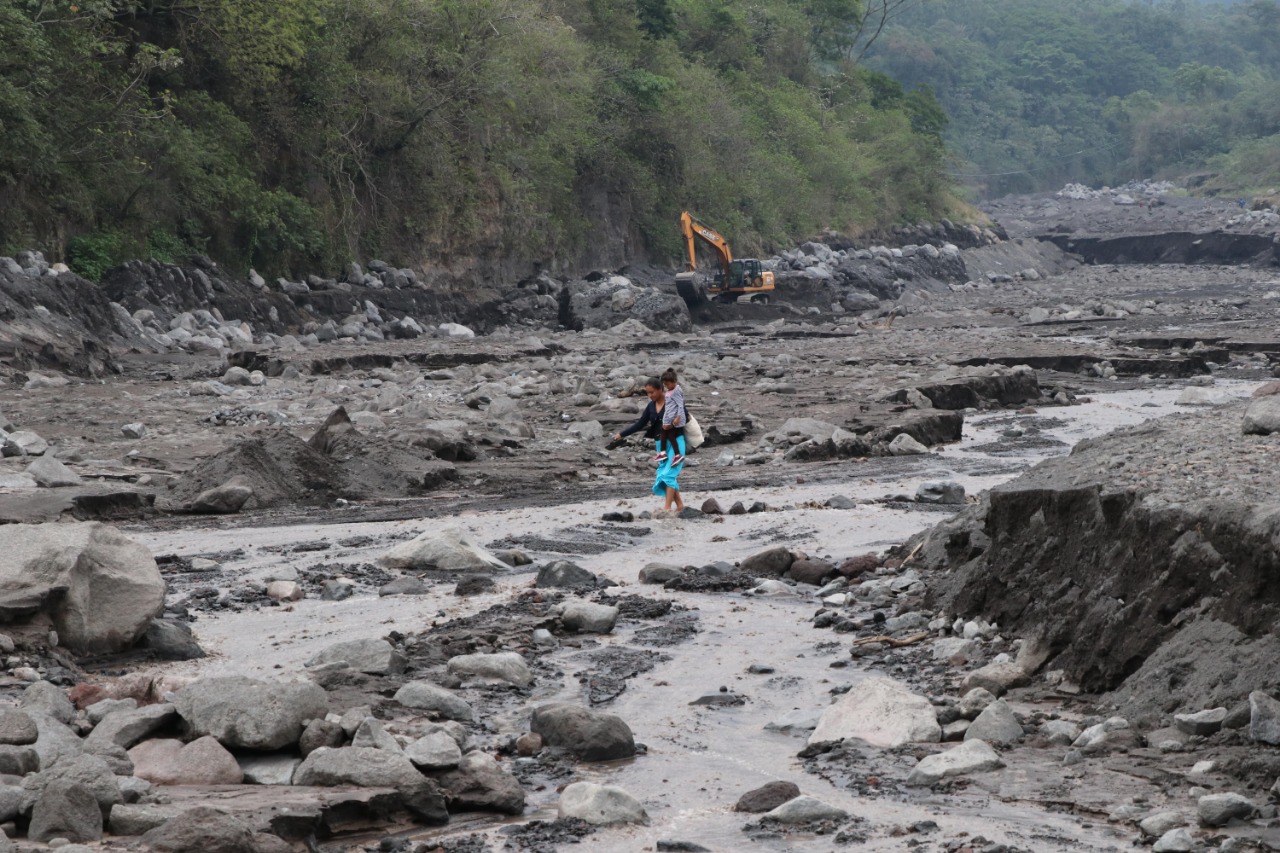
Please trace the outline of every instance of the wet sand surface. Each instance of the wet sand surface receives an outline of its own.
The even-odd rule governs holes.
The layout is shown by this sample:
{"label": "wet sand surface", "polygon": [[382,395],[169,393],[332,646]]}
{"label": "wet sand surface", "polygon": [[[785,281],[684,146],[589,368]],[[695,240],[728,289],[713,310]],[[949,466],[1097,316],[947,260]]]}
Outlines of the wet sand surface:
{"label": "wet sand surface", "polygon": [[[974,777],[972,788],[950,795],[897,787],[871,799],[805,772],[795,755],[804,741],[762,727],[791,710],[825,708],[836,685],[855,684],[868,673],[857,664],[833,670],[831,663],[847,660],[846,645],[810,628],[816,599],[804,593],[777,598],[738,593],[701,594],[660,590],[656,597],[673,599],[696,619],[697,637],[659,649],[667,659],[639,677],[605,709],[624,718],[650,750],[636,759],[580,768],[580,778],[621,785],[645,802],[651,825],[603,831],[586,840],[587,850],[646,851],[661,839],[690,839],[716,850],[830,850],[830,837],[801,835],[747,842],[742,828],[751,816],[731,811],[739,794],[774,779],[792,780],[805,792],[871,821],[867,841],[857,849],[901,850],[904,839],[893,833],[930,820],[939,827],[930,834],[906,837],[941,839],[968,834],[1030,850],[1111,850],[1128,835],[1099,820],[1112,806],[1145,790],[1145,783],[1116,774],[1092,781],[1091,796],[1104,814],[1057,813],[1044,802],[1032,779],[1022,786],[1006,771]],[[775,543],[834,558],[883,549],[944,518],[945,511],[869,503],[848,511],[820,507],[833,494],[870,499],[913,491],[924,480],[953,479],[974,493],[1008,479],[1046,455],[1063,453],[1083,438],[1179,410],[1174,388],[1097,395],[1092,402],[1055,411],[1042,436],[1059,443],[1029,451],[988,452],[1010,422],[1041,420],[1041,415],[984,414],[969,419],[963,441],[925,459],[884,460],[874,476],[860,476],[862,465],[847,462],[844,480],[715,493],[721,503],[765,497],[776,511],[706,520],[661,519],[634,523],[652,532],[598,555],[529,551],[535,562],[568,556],[584,567],[636,591],[636,574],[646,563],[734,561]],[[303,662],[338,639],[379,636],[481,611],[530,583],[531,575],[502,576],[495,592],[459,600],[448,583],[427,596],[380,598],[368,591],[338,603],[307,599],[285,607],[200,615],[194,627],[211,658],[168,667],[181,674],[246,674],[268,678],[301,670]],[[181,530],[132,533],[156,553],[188,557],[220,553],[232,539],[245,556],[224,561],[229,586],[243,580],[257,583],[307,561],[275,549],[300,543],[370,540],[373,545],[326,550],[324,560],[371,561],[389,542],[423,531],[436,523],[407,520],[239,528],[232,532],[189,525]],[[595,524],[603,512],[647,507],[649,499],[631,498],[497,512],[466,512],[450,520],[482,540],[496,530],[511,538]],[[634,648],[635,631],[621,623],[615,632],[554,653],[553,661],[567,674],[578,670],[582,653],[592,648]],[[554,700],[583,701],[583,688],[568,674],[562,681],[539,682],[528,704]],[[748,698],[740,707],[700,708],[687,703],[723,685]],[[553,819],[557,794],[553,787],[531,794],[529,818]],[[425,840],[479,831],[484,820],[439,830],[405,829],[402,837]],[[495,721],[501,729],[521,730],[525,721],[519,713]],[[1060,774],[1061,750],[1046,750],[1041,761]],[[700,466],[686,471],[687,490],[699,495]],[[748,675],[752,663],[775,667],[773,675]],[[1247,395],[1254,383],[1227,385],[1232,394]],[[1014,768],[1034,778],[1037,770],[1023,759]],[[325,851],[349,849],[346,841],[325,845]]]}

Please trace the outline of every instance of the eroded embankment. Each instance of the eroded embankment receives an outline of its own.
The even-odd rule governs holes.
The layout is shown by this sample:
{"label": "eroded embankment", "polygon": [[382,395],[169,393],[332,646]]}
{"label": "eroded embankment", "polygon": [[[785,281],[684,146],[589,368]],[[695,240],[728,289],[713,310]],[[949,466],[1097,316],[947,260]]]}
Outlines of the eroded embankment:
{"label": "eroded embankment", "polygon": [[1140,717],[1184,707],[1232,706],[1256,690],[1271,690],[1280,683],[1280,642],[1274,634],[1280,609],[1280,503],[1274,491],[1274,458],[1278,437],[1244,436],[1241,431],[1242,404],[1201,413],[1170,417],[1079,444],[1070,456],[1045,462],[1018,479],[994,489],[979,504],[924,535],[921,554],[934,568],[946,570],[934,587],[935,605],[952,613],[987,616],[1013,635],[1042,637],[1053,653],[1045,668],[1062,670],[1067,681],[1088,692],[1110,691],[1129,714]]}

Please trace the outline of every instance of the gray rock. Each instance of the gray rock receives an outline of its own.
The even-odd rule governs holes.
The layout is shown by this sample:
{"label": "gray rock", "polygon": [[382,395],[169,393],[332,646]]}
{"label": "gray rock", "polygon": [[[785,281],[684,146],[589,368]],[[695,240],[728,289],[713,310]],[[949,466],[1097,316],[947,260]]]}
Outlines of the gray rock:
{"label": "gray rock", "polygon": [[138,836],[164,824],[187,810],[188,806],[173,804],[141,804],[125,805],[114,806],[109,817],[108,827],[113,835],[122,836]]}
{"label": "gray rock", "polygon": [[63,524],[13,524],[5,527],[5,546],[0,552],[0,609],[23,614],[45,612],[57,632],[60,644],[78,654],[102,654],[130,649],[163,605],[166,585],[149,550],[100,523],[67,523]]}
{"label": "gray rock", "polygon": [[26,472],[36,481],[39,486],[47,488],[72,487],[82,484],[82,479],[54,457],[42,456],[36,459],[27,467]]}
{"label": "gray rock", "polygon": [[159,660],[193,660],[203,658],[206,654],[195,638],[188,623],[172,619],[157,618],[151,621],[140,644],[152,655]]}
{"label": "gray rock", "polygon": [[307,725],[299,739],[299,753],[304,758],[313,751],[321,747],[341,748],[346,738],[346,734],[341,724],[322,719],[313,720]]}
{"label": "gray rock", "polygon": [[156,853],[276,853],[288,847],[276,836],[257,832],[241,817],[204,806],[186,809],[165,823],[145,833],[141,838],[141,848]]}
{"label": "gray rock", "polygon": [[794,557],[790,550],[782,546],[778,546],[749,556],[741,561],[739,571],[744,574],[752,576],[780,577],[788,571],[794,561]]}
{"label": "gray rock", "polygon": [[135,769],[127,751],[120,747],[113,744],[96,743],[92,744],[85,742],[84,747],[84,754],[93,755],[102,759],[117,777],[128,777],[134,775]]}
{"label": "gray rock", "polygon": [[975,718],[963,737],[965,741],[980,740],[1001,745],[1008,745],[1014,743],[1022,737],[1024,733],[1012,710],[1002,698],[991,703]]}
{"label": "gray rock", "polygon": [[589,571],[569,561],[559,560],[544,565],[539,571],[535,581],[535,588],[562,588],[595,587],[598,581],[597,576]]}
{"label": "gray rock", "polygon": [[124,802],[129,804],[138,803],[145,797],[149,797],[154,791],[154,786],[147,781],[134,776],[117,776],[116,780]]}
{"label": "gray rock", "polygon": [[437,731],[424,735],[404,748],[404,753],[415,766],[422,770],[448,769],[457,766],[463,757],[458,744],[451,735],[443,731]]}
{"label": "gray rock", "polygon": [[530,686],[535,678],[523,656],[516,652],[502,652],[489,654],[472,654],[453,657],[447,662],[447,670],[452,675],[468,679],[503,682],[522,688]]}
{"label": "gray rock", "polygon": [[571,600],[555,607],[563,626],[568,630],[584,633],[610,633],[615,627],[619,612],[618,607],[580,600]]}
{"label": "gray rock", "polygon": [[1198,849],[1195,840],[1186,829],[1179,828],[1170,830],[1161,836],[1155,843],[1152,848],[1153,853],[1192,853]]}
{"label": "gray rock", "polygon": [[17,785],[0,785],[0,823],[12,821],[22,813],[22,808],[25,791]]}
{"label": "gray rock", "polygon": [[363,723],[372,716],[372,708],[368,704],[347,709],[342,715],[339,722],[346,736],[353,737]]}
{"label": "gray rock", "polygon": [[20,707],[25,710],[41,712],[64,724],[69,724],[75,719],[76,713],[75,708],[63,690],[50,682],[41,680],[33,683],[24,690],[20,700]]}
{"label": "gray rock", "polygon": [[580,819],[595,825],[604,825],[622,823],[648,823],[647,813],[639,801],[623,789],[612,785],[600,785],[588,782],[577,782],[567,786],[561,793],[558,808],[558,817]]}
{"label": "gray rock", "polygon": [[411,576],[405,576],[392,581],[379,588],[379,596],[409,595],[413,596],[430,594],[433,587],[419,578]]}
{"label": "gray rock", "polygon": [[916,491],[916,501],[922,503],[950,505],[963,505],[965,501],[965,489],[962,485],[953,481],[932,481],[921,484]]}
{"label": "gray rock", "polygon": [[1253,815],[1256,810],[1254,803],[1244,796],[1234,793],[1204,795],[1198,799],[1198,817],[1201,825],[1207,827],[1217,827],[1224,826],[1234,819],[1247,819]]}
{"label": "gray rock", "polygon": [[139,440],[145,437],[146,431],[145,424],[137,422],[126,424],[121,427],[121,432],[123,436],[130,439]]}
{"label": "gray rock", "polygon": [[136,776],[158,785],[235,785],[243,782],[243,773],[235,759],[215,738],[204,736],[185,744],[176,739],[168,738],[143,741],[128,752],[134,763]]}
{"label": "gray rock", "polygon": [[23,779],[22,786],[25,792],[23,810],[30,808],[40,797],[47,787],[56,783],[73,783],[84,786],[89,791],[102,812],[106,813],[115,805],[121,803],[123,798],[112,770],[103,759],[92,755],[80,755],[72,758],[68,758]]}
{"label": "gray rock", "polygon": [[388,734],[380,722],[372,717],[367,717],[353,733],[351,746],[380,749],[396,753],[402,753],[403,749],[395,738]]}
{"label": "gray rock", "polygon": [[958,655],[970,660],[977,653],[980,647],[976,641],[959,637],[945,637],[934,640],[932,656],[936,661],[946,661]]}
{"label": "gray rock", "polygon": [[88,737],[85,743],[96,743],[113,744],[125,749],[130,748],[177,719],[177,710],[173,704],[161,704],[130,708],[126,707],[111,712],[102,717]]}
{"label": "gray rock", "polygon": [[20,710],[5,708],[0,708],[0,745],[12,745],[21,746],[35,743],[39,733],[35,721],[28,715]]}
{"label": "gray rock", "polygon": [[1039,731],[1050,743],[1063,746],[1070,745],[1080,734],[1080,728],[1073,723],[1063,720],[1049,720],[1042,724]]}
{"label": "gray rock", "polygon": [[788,712],[777,719],[765,724],[763,728],[768,731],[775,731],[800,736],[805,736],[817,727],[823,713],[822,709],[797,709]]}
{"label": "gray rock", "polygon": [[1280,396],[1274,395],[1269,395],[1255,398],[1249,403],[1242,421],[1242,432],[1247,435],[1269,435],[1280,431]]}
{"label": "gray rock", "polygon": [[967,691],[980,686],[999,698],[1011,689],[1027,684],[1031,677],[1014,662],[988,664],[968,674],[962,684]]}
{"label": "gray rock", "polygon": [[807,741],[811,744],[857,738],[875,746],[891,748],[913,743],[940,741],[942,732],[933,707],[927,699],[914,693],[904,684],[889,678],[874,676],[866,678],[824,711],[818,725]]}
{"label": "gray rock", "polygon": [[890,454],[895,456],[918,455],[927,454],[929,451],[927,447],[906,433],[902,433],[897,436],[889,443],[888,447]]}
{"label": "gray rock", "polygon": [[338,749],[320,748],[309,754],[295,772],[293,785],[383,787],[394,788],[407,798],[406,806],[420,820],[430,823],[445,823],[448,818],[445,796],[424,777],[404,755],[377,749],[348,747]]}
{"label": "gray rock", "polygon": [[[0,775],[14,776],[21,777],[39,770],[42,765],[42,761],[39,753],[36,748],[28,746],[0,746]],[[77,749],[79,744],[77,740]]]}
{"label": "gray rock", "polygon": [[1224,706],[1188,714],[1176,714],[1174,717],[1175,727],[1189,735],[1207,736],[1219,731],[1229,712]]}
{"label": "gray rock", "polygon": [[234,676],[202,679],[184,687],[175,694],[174,705],[190,734],[196,736],[211,735],[228,748],[270,751],[295,745],[301,736],[304,721],[322,718],[327,711],[328,699],[324,690],[310,682],[268,682]]}
{"label": "gray rock", "polygon": [[831,805],[810,796],[800,795],[765,813],[763,817],[783,824],[805,824],[822,820],[843,821],[851,817],[847,811]]}
{"label": "gray rock", "polygon": [[503,570],[507,566],[487,551],[473,543],[459,530],[454,527],[438,531],[428,531],[409,541],[402,543],[379,557],[378,562],[386,568],[413,570],[433,570],[451,572],[490,572]]}
{"label": "gray rock", "polygon": [[1272,745],[1280,745],[1280,703],[1265,693],[1256,691],[1249,694],[1250,717],[1249,728],[1249,735],[1253,740]]}
{"label": "gray rock", "polygon": [[103,835],[103,814],[92,790],[83,784],[67,780],[56,780],[47,785],[35,800],[28,832],[28,839],[38,842],[47,842],[51,839],[61,837],[73,842],[99,841]]}
{"label": "gray rock", "polygon": [[61,760],[80,755],[84,750],[81,739],[66,725],[39,711],[29,708],[25,710],[36,723],[40,734],[34,747],[20,747],[0,748],[0,756],[8,749],[21,750],[33,749],[37,755],[36,762],[39,767],[49,767]]}
{"label": "gray rock", "polygon": [[1114,739],[1115,733],[1129,733],[1129,721],[1119,717],[1113,717],[1085,729],[1071,745],[1079,749],[1094,749],[1106,747],[1109,741]]}
{"label": "gray rock", "polygon": [[41,456],[48,451],[49,445],[43,438],[34,432],[27,430],[19,430],[9,433],[6,437],[6,444],[16,448],[18,453],[13,455]]}
{"label": "gray rock", "polygon": [[1182,813],[1171,811],[1165,811],[1148,816],[1139,822],[1139,830],[1148,837],[1159,838],[1174,829],[1186,826],[1189,822]]}
{"label": "gray rock", "polygon": [[555,703],[536,707],[531,715],[530,731],[540,735],[548,746],[563,748],[585,761],[601,761],[630,757],[635,754],[635,743],[632,731],[620,717],[565,703]]}
{"label": "gray rock", "polygon": [[650,563],[640,570],[638,579],[641,584],[663,584],[669,581],[683,576],[683,569],[677,566],[657,563]]}
{"label": "gray rock", "polygon": [[301,764],[300,759],[284,754],[269,754],[263,755],[243,754],[236,757],[243,776],[243,781],[247,784],[270,785],[290,785],[297,767]]}
{"label": "gray rock", "polygon": [[734,811],[749,813],[762,813],[770,811],[800,796],[800,789],[794,783],[783,781],[773,781],[743,794],[734,806]]}
{"label": "gray rock", "polygon": [[959,746],[921,759],[908,776],[906,784],[910,786],[930,786],[948,777],[992,770],[1003,767],[1004,763],[990,746],[981,740],[967,740]]}
{"label": "gray rock", "polygon": [[470,722],[473,718],[473,713],[470,705],[450,691],[429,682],[421,681],[412,681],[403,685],[394,696],[395,700],[406,707],[432,712],[443,718]]}
{"label": "gray rock", "polygon": [[492,811],[512,815],[522,815],[525,804],[525,794],[520,784],[512,774],[503,769],[494,758],[485,752],[475,751],[463,756],[456,769],[434,773],[433,777],[447,793],[448,804],[451,811]]}
{"label": "gray rock", "polygon": [[231,514],[239,512],[254,495],[254,491],[247,481],[240,477],[235,477],[221,485],[201,492],[192,501],[188,508],[190,512],[200,514]]}
{"label": "gray rock", "polygon": [[380,638],[368,638],[337,643],[328,647],[307,661],[305,665],[309,667],[340,662],[359,672],[382,675],[403,673],[406,662],[404,656],[385,640]]}

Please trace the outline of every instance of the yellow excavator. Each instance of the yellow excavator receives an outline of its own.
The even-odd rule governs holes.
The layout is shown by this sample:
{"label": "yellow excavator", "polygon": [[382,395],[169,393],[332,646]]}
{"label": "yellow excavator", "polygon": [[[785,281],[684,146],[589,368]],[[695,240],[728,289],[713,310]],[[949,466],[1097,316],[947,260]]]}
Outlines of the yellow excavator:
{"label": "yellow excavator", "polygon": [[[680,226],[686,249],[687,258],[685,270],[674,277],[678,293],[691,307],[709,301],[766,304],[775,288],[774,272],[764,269],[761,261],[754,259],[734,259],[727,240],[716,231],[693,217],[688,211],[683,211],[680,218]],[[699,238],[704,241],[718,258],[721,269],[708,281],[697,270],[696,242]]]}

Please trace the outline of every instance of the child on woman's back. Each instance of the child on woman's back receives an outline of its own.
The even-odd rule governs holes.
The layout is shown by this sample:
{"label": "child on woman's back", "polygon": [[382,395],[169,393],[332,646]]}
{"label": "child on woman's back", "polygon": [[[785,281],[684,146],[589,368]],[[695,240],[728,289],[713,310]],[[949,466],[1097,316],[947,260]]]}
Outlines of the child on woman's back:
{"label": "child on woman's back", "polygon": [[665,394],[662,431],[655,460],[662,461],[670,455],[672,465],[679,465],[684,461],[685,447],[684,429],[686,425],[686,413],[683,389],[678,383],[675,371],[669,368],[661,376]]}

